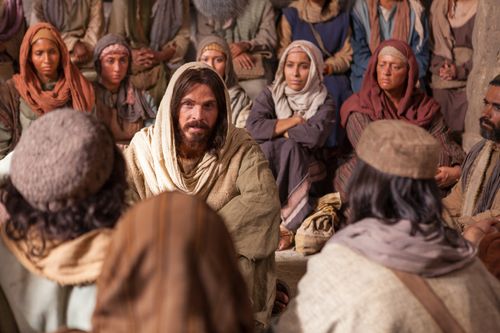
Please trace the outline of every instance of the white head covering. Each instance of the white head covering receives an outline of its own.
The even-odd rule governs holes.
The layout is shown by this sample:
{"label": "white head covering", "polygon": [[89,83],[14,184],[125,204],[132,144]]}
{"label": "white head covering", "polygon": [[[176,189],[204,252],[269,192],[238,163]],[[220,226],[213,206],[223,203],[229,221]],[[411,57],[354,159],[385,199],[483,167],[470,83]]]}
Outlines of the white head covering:
{"label": "white head covering", "polygon": [[[307,120],[316,114],[318,109],[324,102],[328,94],[327,90],[323,82],[323,74],[324,64],[321,52],[315,45],[310,42],[302,40],[298,40],[291,43],[285,50],[280,60],[277,72],[271,90],[273,99],[275,106],[275,111],[278,119],[286,119],[298,114]],[[306,53],[311,61],[311,64],[307,83],[301,91],[296,91],[288,87],[285,80],[284,71],[284,67],[287,57],[291,50],[296,48],[300,49]]]}
{"label": "white head covering", "polygon": [[206,153],[194,169],[189,174],[184,174],[179,166],[176,148],[171,104],[174,88],[178,80],[185,71],[196,69],[208,69],[216,73],[211,67],[199,62],[191,62],[182,66],[175,72],[170,81],[165,94],[160,104],[155,124],[136,133],[125,153],[129,168],[131,167],[131,159],[143,175],[143,179],[133,179],[137,189],[147,187],[150,192],[155,195],[165,191],[172,191],[177,190],[190,195],[196,194],[205,199],[214,183],[221,174],[227,171],[227,167],[232,157],[245,141],[252,141],[245,131],[236,129],[231,122],[231,111],[230,100],[225,83],[226,107],[221,109],[226,111],[227,123],[227,130],[223,146],[218,155]]}

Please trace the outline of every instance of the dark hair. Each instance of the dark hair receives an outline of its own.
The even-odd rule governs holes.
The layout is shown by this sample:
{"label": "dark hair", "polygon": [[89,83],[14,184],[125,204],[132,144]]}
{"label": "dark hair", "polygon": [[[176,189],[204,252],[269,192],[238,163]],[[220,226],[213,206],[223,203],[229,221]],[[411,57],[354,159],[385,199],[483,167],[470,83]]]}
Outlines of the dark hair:
{"label": "dark hair", "polygon": [[219,75],[214,70],[207,68],[191,68],[182,73],[178,79],[174,87],[171,102],[171,109],[173,120],[174,130],[176,145],[179,145],[182,139],[180,134],[179,121],[180,104],[182,99],[192,88],[196,84],[203,84],[209,86],[215,96],[218,110],[218,114],[214,132],[210,138],[207,146],[208,152],[217,156],[218,151],[223,147],[226,138],[227,126],[227,114],[226,103],[225,86]]}
{"label": "dark hair", "polygon": [[[5,207],[10,216],[5,225],[6,235],[13,240],[26,240],[28,244],[30,253],[35,256],[43,255],[45,248],[45,241],[50,240],[56,240],[63,241],[70,240],[98,228],[113,228],[126,207],[125,198],[125,191],[127,187],[125,172],[125,161],[119,149],[115,147],[113,167],[110,177],[100,190],[96,193],[76,202],[76,203],[56,212],[49,212],[36,209],[26,201],[9,179],[2,189],[1,202]],[[31,242],[30,235],[32,231],[37,231],[41,239],[40,245],[38,237],[35,243]]]}
{"label": "dark hair", "polygon": [[496,87],[500,86],[500,74],[498,75],[493,79],[489,82],[489,85],[496,86]]}
{"label": "dark hair", "polygon": [[433,224],[437,221],[443,222],[442,215],[443,207],[439,188],[434,179],[424,179],[420,180],[386,174],[375,169],[363,161],[358,159],[357,164],[350,179],[348,186],[350,213],[349,222],[353,223],[366,218],[376,218],[388,224],[392,224],[404,219],[411,221],[412,225],[412,235],[419,229],[419,225],[426,224]]}

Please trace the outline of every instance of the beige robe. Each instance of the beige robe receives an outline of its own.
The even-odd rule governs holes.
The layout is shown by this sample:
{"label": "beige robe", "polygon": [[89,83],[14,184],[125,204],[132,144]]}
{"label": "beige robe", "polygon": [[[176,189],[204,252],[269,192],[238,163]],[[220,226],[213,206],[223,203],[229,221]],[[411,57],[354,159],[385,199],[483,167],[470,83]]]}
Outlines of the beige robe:
{"label": "beige robe", "polygon": [[[392,271],[365,258],[346,247],[336,244],[327,244],[322,252],[309,260],[306,274],[299,283],[299,292],[297,298],[292,301],[287,310],[281,317],[275,331],[289,333],[302,332],[306,333],[359,332],[381,333],[392,332],[408,332],[437,333],[442,331],[424,307],[402,283]],[[500,283],[490,274],[479,260],[475,259],[471,264],[462,269],[440,277],[425,279],[431,288],[441,299],[454,317],[466,332],[500,332]]]}
{"label": "beige robe", "polygon": [[224,144],[217,152],[217,157],[206,152],[197,163],[184,172],[185,166],[177,155],[172,117],[170,107],[174,88],[179,78],[186,70],[204,68],[213,71],[213,69],[201,63],[188,63],[179,68],[173,75],[159,109],[155,124],[138,132],[134,137],[125,152],[128,171],[128,179],[131,189],[131,197],[136,200],[143,199],[168,191],[178,191],[203,198],[212,209],[222,216],[233,240],[238,254],[240,270],[245,280],[252,302],[254,317],[259,326],[268,326],[275,296],[276,282],[274,255],[278,242],[280,215],[280,204],[274,179],[265,157],[256,142],[252,140],[245,130],[234,127],[231,123],[231,110],[229,94],[226,90],[226,105],[225,109],[228,127]]}
{"label": "beige robe", "polygon": [[[469,214],[464,214],[464,206],[466,198],[470,198],[475,202],[471,202],[471,206],[475,208],[477,197],[472,199],[472,193],[469,193],[471,186],[468,186],[465,192],[462,186],[462,179],[460,179],[451,192],[443,201],[445,208],[444,217],[446,221],[450,226],[460,230],[463,230],[466,226],[484,219],[500,217],[500,191],[497,190],[491,209],[475,215]],[[471,170],[471,174],[484,174],[485,176],[479,188],[482,188],[487,179],[491,176],[494,166],[498,163],[500,163],[500,149],[497,149],[493,151],[490,161],[482,170],[477,170],[478,166],[478,161],[476,161]],[[471,176],[470,183],[481,180],[476,177]]]}
{"label": "beige robe", "polygon": [[[104,32],[104,17],[103,4],[102,0],[79,0],[75,2],[76,9],[72,12],[71,18],[61,32],[61,35],[71,55],[75,45],[78,41],[82,42],[92,54],[97,42],[102,36]],[[44,13],[43,4],[43,0],[34,0],[33,3],[30,25],[40,22],[47,22]],[[94,66],[91,59],[88,63],[78,66],[92,71]],[[91,74],[91,78],[94,78],[95,72]]]}
{"label": "beige robe", "polygon": [[[156,105],[159,105],[164,94],[169,80],[170,70],[167,64],[159,64],[150,68],[144,68],[133,65],[131,79],[135,87],[142,90],[147,90],[154,100]],[[173,39],[162,46],[162,50],[175,45],[175,53],[168,63],[174,67],[182,62],[189,46],[190,28],[189,0],[183,0],[183,21],[181,27]],[[113,0],[108,31],[108,32],[118,34],[130,39],[130,33],[127,29],[128,8],[127,4],[129,0]],[[132,49],[150,48],[149,40],[129,40]]]}

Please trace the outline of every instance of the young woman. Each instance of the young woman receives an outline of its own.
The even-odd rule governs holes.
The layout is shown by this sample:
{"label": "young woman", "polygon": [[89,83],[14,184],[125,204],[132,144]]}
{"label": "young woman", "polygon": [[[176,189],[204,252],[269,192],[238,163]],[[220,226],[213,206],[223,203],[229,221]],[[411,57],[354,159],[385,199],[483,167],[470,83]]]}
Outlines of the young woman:
{"label": "young woman", "polygon": [[145,126],[153,124],[157,109],[152,98],[148,93],[138,89],[133,86],[130,80],[131,67],[132,61],[132,53],[130,48],[124,38],[118,35],[108,34],[98,41],[95,48],[94,57],[95,66],[99,80],[93,84],[96,96],[96,112],[97,118],[104,122],[110,128],[117,143],[124,144],[128,144],[135,133]]}
{"label": "young woman", "polygon": [[12,79],[0,85],[0,160],[13,150],[24,130],[36,119],[58,108],[69,107],[82,112],[91,112],[94,107],[94,92],[92,86],[82,75],[76,66],[71,63],[68,51],[58,31],[48,23],[39,23],[29,28],[25,35],[20,48],[20,74],[14,75]]}
{"label": "young woman", "polygon": [[321,179],[324,174],[313,153],[323,147],[335,123],[335,104],[323,82],[323,58],[319,49],[312,43],[305,41],[294,41],[286,48],[281,58],[273,85],[263,91],[256,100],[247,121],[247,129],[255,140],[259,142],[277,182],[282,209],[281,208],[282,223],[279,249],[286,249],[291,245],[293,234],[314,207],[309,193],[313,182]]}
{"label": "young woman", "polygon": [[232,116],[231,118],[234,125],[241,128],[245,127],[246,121],[252,105],[252,101],[238,83],[238,80],[234,71],[232,61],[232,57],[229,46],[224,39],[216,36],[208,36],[202,40],[198,46],[197,60],[206,64],[214,68],[219,75],[223,78],[226,84],[231,102]]}

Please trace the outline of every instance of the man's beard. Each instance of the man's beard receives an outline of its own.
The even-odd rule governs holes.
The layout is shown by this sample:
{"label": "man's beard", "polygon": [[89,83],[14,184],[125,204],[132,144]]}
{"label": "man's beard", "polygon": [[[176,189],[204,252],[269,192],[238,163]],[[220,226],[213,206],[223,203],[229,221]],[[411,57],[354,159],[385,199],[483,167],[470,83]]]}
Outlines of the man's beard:
{"label": "man's beard", "polygon": [[[195,121],[191,121],[185,124],[178,134],[177,140],[179,140],[178,147],[181,147],[181,154],[185,156],[182,157],[191,158],[198,157],[204,154],[206,151],[210,141],[212,140],[214,129],[209,127],[205,122],[196,120]],[[203,129],[203,132],[191,133],[187,135],[189,128],[194,128]]]}
{"label": "man's beard", "polygon": [[224,22],[232,18],[238,17],[243,11],[248,3],[249,0],[193,0],[194,5],[200,13],[206,17],[220,22]]}
{"label": "man's beard", "polygon": [[484,117],[484,116],[480,118],[480,132],[482,137],[488,140],[495,141],[493,142],[500,143],[500,127],[498,127],[486,117]]}

